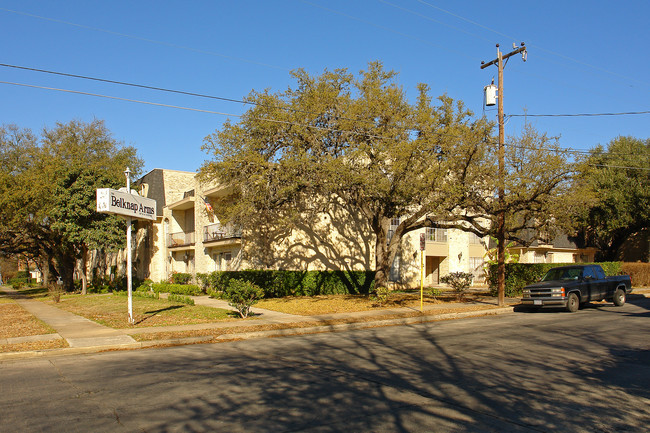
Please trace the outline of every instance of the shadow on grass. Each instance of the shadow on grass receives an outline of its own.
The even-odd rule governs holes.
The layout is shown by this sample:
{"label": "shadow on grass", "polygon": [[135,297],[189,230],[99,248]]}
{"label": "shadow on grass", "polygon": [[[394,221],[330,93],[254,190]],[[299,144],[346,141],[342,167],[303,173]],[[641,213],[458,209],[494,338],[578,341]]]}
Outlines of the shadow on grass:
{"label": "shadow on grass", "polygon": [[169,311],[179,309],[185,307],[182,305],[174,305],[169,307],[143,312],[147,316],[138,321],[133,324],[136,325],[140,324],[153,317],[165,311]]}
{"label": "shadow on grass", "polygon": [[47,297],[48,293],[48,289],[45,287],[35,287],[37,288],[21,289],[18,290],[14,293],[8,293],[0,291],[0,295],[12,298],[19,299],[27,299]]}

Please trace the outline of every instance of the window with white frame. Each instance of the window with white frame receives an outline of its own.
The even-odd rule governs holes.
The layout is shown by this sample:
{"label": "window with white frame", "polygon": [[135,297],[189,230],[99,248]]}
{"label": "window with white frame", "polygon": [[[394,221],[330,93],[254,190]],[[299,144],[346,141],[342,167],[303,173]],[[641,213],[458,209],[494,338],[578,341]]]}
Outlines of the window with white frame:
{"label": "window with white frame", "polygon": [[401,280],[400,271],[401,263],[401,259],[399,254],[398,253],[395,257],[390,269],[389,276],[389,281],[394,282],[400,282]]}
{"label": "window with white frame", "polygon": [[392,218],[391,221],[389,229],[387,235],[387,242],[391,242],[390,241],[398,227],[400,223],[400,219],[401,218],[397,217],[396,218]]}
{"label": "window with white frame", "polygon": [[426,227],[426,240],[429,242],[437,242],[444,243],[448,241],[447,229],[438,228],[434,228]]}
{"label": "window with white frame", "polygon": [[485,278],[484,265],[484,261],[483,257],[470,257],[469,262],[470,270],[474,277],[474,280],[484,280]]}
{"label": "window with white frame", "polygon": [[482,243],[482,238],[472,232],[470,232],[469,235],[470,236],[469,241],[470,244],[479,245]]}

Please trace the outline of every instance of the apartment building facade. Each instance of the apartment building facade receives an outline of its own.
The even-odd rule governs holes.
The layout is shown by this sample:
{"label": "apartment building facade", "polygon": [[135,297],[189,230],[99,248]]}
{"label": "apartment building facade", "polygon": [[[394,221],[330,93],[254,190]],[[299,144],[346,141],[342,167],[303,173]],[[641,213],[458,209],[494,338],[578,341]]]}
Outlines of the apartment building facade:
{"label": "apartment building facade", "polygon": [[[211,203],[230,192],[219,185],[205,184],[198,180],[196,173],[163,169],[155,169],[143,176],[137,183],[141,195],[157,201],[157,220],[152,222],[138,222],[136,240],[135,268],[139,279],[149,278],[154,281],[168,281],[175,272],[193,274],[248,269],[321,270],[374,270],[374,237],[367,227],[365,222],[351,211],[335,205],[316,217],[297,223],[291,227],[259,227],[253,223],[249,228],[222,224]],[[400,249],[390,272],[390,281],[397,287],[418,287],[422,276],[426,286],[439,285],[441,276],[458,271],[473,273],[477,284],[484,282],[484,262],[489,245],[488,239],[455,229],[423,228],[403,236]],[[554,257],[566,262],[583,261],[584,255],[578,255],[574,249],[553,250]],[[391,222],[391,233],[399,223],[399,218]],[[424,251],[421,250],[421,236],[424,236]],[[527,253],[520,249],[520,254],[525,258]]]}

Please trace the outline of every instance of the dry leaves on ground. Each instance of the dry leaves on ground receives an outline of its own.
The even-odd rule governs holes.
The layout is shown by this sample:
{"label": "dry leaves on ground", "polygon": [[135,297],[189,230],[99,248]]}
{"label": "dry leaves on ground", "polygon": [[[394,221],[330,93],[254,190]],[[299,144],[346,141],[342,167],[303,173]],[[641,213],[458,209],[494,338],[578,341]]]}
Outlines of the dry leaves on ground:
{"label": "dry leaves on ground", "polygon": [[53,329],[46,325],[24,309],[19,305],[14,302],[0,303],[0,316],[2,319],[0,322],[0,338],[8,338],[28,336],[55,333]]}

